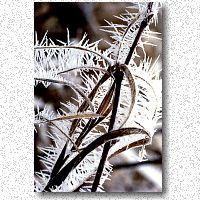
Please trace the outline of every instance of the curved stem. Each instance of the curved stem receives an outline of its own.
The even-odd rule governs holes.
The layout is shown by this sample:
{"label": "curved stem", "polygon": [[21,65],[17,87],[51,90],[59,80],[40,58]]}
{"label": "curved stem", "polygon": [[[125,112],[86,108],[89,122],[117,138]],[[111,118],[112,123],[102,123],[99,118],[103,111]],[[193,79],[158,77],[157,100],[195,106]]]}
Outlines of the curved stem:
{"label": "curved stem", "polygon": [[62,73],[67,73],[71,71],[80,69],[81,70],[85,70],[89,69],[92,70],[101,71],[109,75],[111,74],[105,69],[98,67],[83,66],[81,67],[77,67],[71,68],[67,70],[57,73],[57,75],[64,74]]}
{"label": "curved stem", "polygon": [[122,169],[126,168],[125,169],[139,166],[144,165],[158,164],[162,164],[162,158],[156,158],[158,159],[154,159],[140,162],[133,163],[123,164],[117,164],[113,166],[113,170],[118,170]]}
{"label": "curved stem", "polygon": [[135,81],[130,71],[126,65],[121,65],[122,67],[123,72],[124,70],[124,75],[125,75],[128,81],[130,89],[131,89],[131,101],[129,110],[126,118],[121,125],[120,128],[123,127],[124,123],[125,124],[129,117],[133,109],[135,103],[136,95],[137,91],[136,93],[136,86]]}

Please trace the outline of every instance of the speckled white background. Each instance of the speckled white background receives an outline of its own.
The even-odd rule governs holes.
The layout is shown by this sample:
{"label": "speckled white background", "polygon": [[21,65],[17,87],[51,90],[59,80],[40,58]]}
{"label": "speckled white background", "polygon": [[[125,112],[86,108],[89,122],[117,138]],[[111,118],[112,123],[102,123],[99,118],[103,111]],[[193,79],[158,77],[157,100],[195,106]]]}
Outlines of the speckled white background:
{"label": "speckled white background", "polygon": [[163,193],[150,193],[122,194],[118,193],[114,194],[80,194],[76,193],[66,194],[37,194],[33,192],[33,88],[33,33],[34,29],[33,24],[33,1],[24,1],[20,0],[6,1],[0,0],[0,111],[0,199],[5,199],[9,200],[20,199],[29,200],[36,199],[52,199],[56,200],[61,199],[111,199],[177,199],[199,199],[200,195],[200,133],[199,129],[200,117],[200,75],[200,0],[195,0],[191,1],[187,0],[169,0],[163,1],[163,57],[164,97],[163,108],[164,124],[163,141],[164,145],[163,164],[164,179],[163,182]]}

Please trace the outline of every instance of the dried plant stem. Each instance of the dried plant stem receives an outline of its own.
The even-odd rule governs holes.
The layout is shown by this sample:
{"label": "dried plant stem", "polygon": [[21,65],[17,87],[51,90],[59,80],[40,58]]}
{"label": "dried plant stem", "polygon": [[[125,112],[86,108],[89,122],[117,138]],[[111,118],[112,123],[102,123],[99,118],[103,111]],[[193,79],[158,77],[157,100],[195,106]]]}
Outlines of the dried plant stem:
{"label": "dried plant stem", "polygon": [[125,124],[129,117],[131,113],[135,103],[136,94],[136,90],[135,81],[130,71],[126,65],[121,65],[122,70],[123,69],[125,77],[127,78],[130,88],[131,92],[131,101],[128,114],[127,115],[127,116],[121,125],[120,128],[123,127],[124,123]]}
{"label": "dried plant stem", "polygon": [[143,165],[148,165],[157,164],[161,164],[162,162],[162,158],[156,158],[158,159],[154,159],[140,162],[133,163],[123,164],[117,164],[113,166],[113,170],[118,170],[126,168],[126,169],[129,168],[135,167]]}
{"label": "dried plant stem", "polygon": [[[128,55],[125,61],[125,64],[128,65],[131,59],[133,53],[135,49],[142,34],[144,30],[153,16],[153,14],[151,14],[142,21],[139,29],[135,39],[131,47]],[[148,9],[147,12],[151,12],[152,7],[153,3],[151,1],[148,5]]]}
{"label": "dried plant stem", "polygon": [[[115,92],[113,107],[112,113],[109,126],[108,132],[112,131],[115,122],[117,111],[118,106],[119,102],[120,93],[122,80],[123,80],[124,73],[121,71],[119,67],[116,67],[117,71],[114,74],[116,87]],[[105,144],[103,150],[102,156],[98,167],[97,171],[92,187],[91,192],[95,192],[96,191],[99,184],[99,183],[103,170],[107,157],[109,150],[112,144],[112,142],[110,141],[106,143]]]}
{"label": "dried plant stem", "polygon": [[85,114],[71,115],[67,115],[53,119],[47,121],[50,122],[64,120],[71,120],[75,119],[90,118],[101,118],[104,116],[97,113],[83,113]]}
{"label": "dried plant stem", "polygon": [[[150,139],[148,136],[146,138],[145,136],[145,139],[138,140],[129,144],[125,146],[113,153],[114,154],[109,155],[108,159],[111,159],[109,158],[114,157],[119,154],[123,152],[123,151],[127,151],[126,150],[134,147],[138,147],[143,146],[149,143]],[[148,135],[148,133],[146,134]]]}
{"label": "dried plant stem", "polygon": [[74,70],[90,70],[101,71],[109,75],[110,75],[110,74],[106,69],[98,67],[84,66],[80,66],[82,67],[74,67],[64,71],[62,71],[56,74],[58,74],[58,75],[62,74],[67,73]]}

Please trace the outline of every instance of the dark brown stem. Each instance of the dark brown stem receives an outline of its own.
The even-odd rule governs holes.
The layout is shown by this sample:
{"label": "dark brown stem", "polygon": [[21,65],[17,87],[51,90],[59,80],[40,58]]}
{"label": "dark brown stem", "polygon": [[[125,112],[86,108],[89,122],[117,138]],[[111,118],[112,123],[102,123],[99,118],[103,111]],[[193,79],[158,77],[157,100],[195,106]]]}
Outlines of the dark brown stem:
{"label": "dark brown stem", "polygon": [[[114,126],[117,112],[119,101],[120,96],[121,84],[123,79],[124,73],[119,69],[121,68],[117,67],[117,71],[114,74],[116,86],[115,95],[114,100],[112,113],[109,126],[108,132],[112,131],[112,130]],[[109,142],[105,143],[103,150],[103,151],[99,165],[97,171],[92,187],[91,192],[95,192],[96,191],[99,184],[99,183],[103,170],[107,157],[109,150],[112,144],[110,140]]]}
{"label": "dark brown stem", "polygon": [[[145,18],[141,23],[140,27],[133,43],[131,47],[127,57],[125,61],[125,64],[128,65],[131,59],[133,53],[135,49],[142,34],[144,30],[153,16],[153,14],[149,15],[147,15],[149,16]],[[153,3],[151,1],[148,5],[148,8],[147,12],[150,12],[152,8]]]}
{"label": "dark brown stem", "polygon": [[113,166],[113,170],[117,170],[127,168],[125,169],[135,167],[143,165],[154,164],[162,164],[162,158],[156,158],[158,159],[144,161],[140,162],[133,163],[123,164],[117,164]]}

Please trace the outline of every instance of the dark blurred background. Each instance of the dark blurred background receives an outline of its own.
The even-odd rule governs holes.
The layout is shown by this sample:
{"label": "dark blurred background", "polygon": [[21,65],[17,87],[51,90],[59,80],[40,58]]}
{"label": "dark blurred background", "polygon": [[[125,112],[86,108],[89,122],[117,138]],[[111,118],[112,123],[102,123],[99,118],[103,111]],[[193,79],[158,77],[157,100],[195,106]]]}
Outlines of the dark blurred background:
{"label": "dark blurred background", "polygon": [[[91,42],[98,40],[101,38],[108,40],[110,40],[109,36],[104,32],[99,30],[100,26],[107,25],[104,19],[115,22],[119,22],[120,21],[112,16],[121,14],[126,6],[131,5],[130,3],[85,3],[75,2],[77,3],[70,2],[65,3],[35,3],[34,6],[35,19],[34,22],[35,32],[36,30],[40,41],[48,29],[48,36],[55,41],[55,39],[60,39],[58,40],[66,41],[67,32],[66,29],[69,28],[70,37],[76,39],[81,39],[84,33],[87,33],[89,38]],[[103,46],[100,47],[103,48]]]}
{"label": "dark blurred background", "polygon": [[[47,30],[48,32],[47,36],[53,40],[57,44],[56,39],[58,39],[65,42],[67,38],[67,27],[69,30],[71,40],[80,40],[85,32],[86,33],[91,42],[104,38],[103,39],[107,41],[112,42],[109,34],[99,30],[100,26],[107,25],[107,23],[103,20],[105,19],[114,23],[121,23],[121,21],[113,16],[114,15],[118,16],[122,13],[124,13],[126,7],[132,5],[129,3],[82,3],[78,2],[56,3],[43,2],[45,3],[34,2],[34,29],[37,33],[38,40],[41,41]],[[134,150],[129,150],[129,152],[112,159],[111,162],[114,166],[111,181],[107,181],[104,185],[107,192],[162,192],[162,125],[160,124],[157,131],[154,136],[152,145],[148,146],[147,150],[149,162],[145,163],[135,164],[134,159],[138,153],[138,149]],[[67,87],[58,88],[53,84],[47,88],[40,84],[35,89],[35,100],[42,110],[45,103],[52,105],[52,109],[57,110],[60,106],[60,102],[64,102],[70,99],[70,96],[73,95],[72,91]],[[35,133],[35,171],[39,171],[42,167],[37,155],[41,153],[37,150],[37,146],[41,146],[44,142],[49,143],[44,141],[39,132]],[[157,48],[147,47],[146,51],[148,55],[156,59],[157,55],[161,53],[161,42],[157,42]],[[162,33],[161,11],[159,14],[159,22],[158,27],[152,29]],[[99,43],[102,50],[109,46],[104,42]],[[160,59],[160,66],[162,59]]]}

